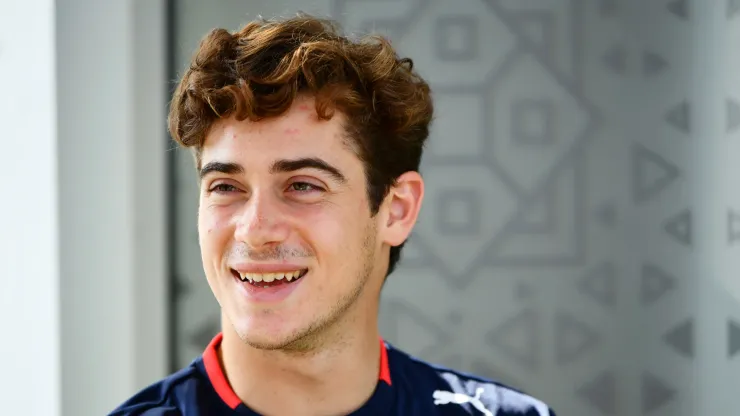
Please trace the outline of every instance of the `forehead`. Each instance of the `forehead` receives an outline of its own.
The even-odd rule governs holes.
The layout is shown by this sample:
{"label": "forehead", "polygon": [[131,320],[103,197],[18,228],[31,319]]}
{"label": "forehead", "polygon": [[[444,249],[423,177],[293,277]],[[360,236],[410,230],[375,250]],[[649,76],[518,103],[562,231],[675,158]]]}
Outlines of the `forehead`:
{"label": "forehead", "polygon": [[269,162],[279,157],[284,158],[301,157],[309,154],[335,160],[350,157],[356,158],[344,127],[345,118],[339,111],[329,120],[319,120],[316,113],[313,100],[309,98],[300,98],[295,101],[286,113],[281,116],[254,122],[248,120],[240,121],[233,118],[218,120],[210,130],[206,137],[201,154],[202,162],[206,163],[210,160],[248,160],[252,163]]}

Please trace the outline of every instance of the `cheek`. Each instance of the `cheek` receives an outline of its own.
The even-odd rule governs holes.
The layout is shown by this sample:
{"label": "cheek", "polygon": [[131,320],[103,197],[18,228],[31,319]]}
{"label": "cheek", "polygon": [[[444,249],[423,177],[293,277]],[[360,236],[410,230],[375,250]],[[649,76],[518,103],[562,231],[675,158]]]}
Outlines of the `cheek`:
{"label": "cheek", "polygon": [[223,245],[229,241],[233,233],[232,220],[232,215],[222,207],[212,207],[201,205],[198,217],[198,227],[200,243],[203,249],[215,249]]}
{"label": "cheek", "polygon": [[355,257],[364,236],[360,234],[366,229],[367,215],[365,211],[355,209],[354,204],[348,202],[344,204],[327,204],[301,212],[298,217],[309,242],[313,245],[320,261],[342,264],[346,262],[347,257]]}

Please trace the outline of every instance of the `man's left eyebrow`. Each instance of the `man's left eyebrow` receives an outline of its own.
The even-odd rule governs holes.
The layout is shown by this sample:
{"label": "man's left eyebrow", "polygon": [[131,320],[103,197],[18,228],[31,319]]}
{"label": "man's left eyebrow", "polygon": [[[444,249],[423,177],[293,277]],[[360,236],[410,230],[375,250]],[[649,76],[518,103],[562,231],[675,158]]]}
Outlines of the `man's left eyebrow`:
{"label": "man's left eyebrow", "polygon": [[342,174],[340,170],[330,164],[322,159],[314,157],[309,158],[287,159],[276,160],[270,168],[270,173],[291,172],[307,168],[320,170],[329,173],[337,182],[346,183],[347,181],[346,177]]}
{"label": "man's left eyebrow", "polygon": [[199,176],[201,180],[210,173],[217,172],[231,175],[240,174],[244,173],[244,168],[240,165],[236,163],[216,161],[213,161],[208,163],[201,168],[199,172]]}

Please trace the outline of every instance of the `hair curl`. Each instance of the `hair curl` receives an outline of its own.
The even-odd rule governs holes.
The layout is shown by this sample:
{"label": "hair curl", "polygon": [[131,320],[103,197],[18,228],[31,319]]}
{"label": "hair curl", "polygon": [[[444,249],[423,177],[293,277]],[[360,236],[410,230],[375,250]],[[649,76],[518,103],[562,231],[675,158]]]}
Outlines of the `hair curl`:
{"label": "hair curl", "polygon": [[[320,119],[330,119],[336,110],[346,117],[345,128],[365,169],[370,210],[374,216],[396,178],[408,171],[418,171],[424,143],[428,136],[433,113],[433,105],[429,86],[413,69],[413,61],[408,58],[400,58],[388,40],[380,36],[368,36],[354,41],[342,35],[333,21],[300,14],[291,18],[279,20],[257,20],[233,33],[223,29],[215,29],[205,36],[174,93],[168,120],[169,132],[180,145],[194,149],[198,166],[205,137],[216,120],[227,117],[255,121],[280,115],[287,111],[299,94],[306,94],[315,98],[315,106]],[[387,274],[391,274],[400,258],[402,245],[391,248]]]}

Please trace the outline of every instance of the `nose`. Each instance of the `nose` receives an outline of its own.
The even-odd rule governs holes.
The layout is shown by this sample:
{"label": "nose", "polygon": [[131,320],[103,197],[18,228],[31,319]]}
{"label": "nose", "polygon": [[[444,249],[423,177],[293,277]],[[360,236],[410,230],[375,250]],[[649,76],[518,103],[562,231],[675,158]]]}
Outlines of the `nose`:
{"label": "nose", "polygon": [[254,249],[258,249],[271,246],[277,245],[285,241],[289,235],[289,228],[284,220],[283,215],[280,209],[279,202],[268,194],[264,193],[253,192],[250,198],[237,218],[237,223],[235,229],[235,239],[240,242],[244,243]]}

